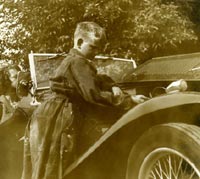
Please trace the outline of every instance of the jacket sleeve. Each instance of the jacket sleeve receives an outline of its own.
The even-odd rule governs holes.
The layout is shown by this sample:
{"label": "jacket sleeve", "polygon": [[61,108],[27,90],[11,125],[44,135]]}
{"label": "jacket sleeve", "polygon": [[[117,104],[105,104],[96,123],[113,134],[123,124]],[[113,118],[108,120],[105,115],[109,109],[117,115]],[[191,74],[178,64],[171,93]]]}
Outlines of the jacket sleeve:
{"label": "jacket sleeve", "polygon": [[97,76],[96,71],[86,60],[82,59],[78,59],[73,62],[70,67],[71,74],[74,80],[74,85],[79,94],[83,97],[85,101],[99,105],[115,105],[115,101],[114,103],[112,92],[108,91],[102,91],[100,88]]}
{"label": "jacket sleeve", "polygon": [[111,91],[111,90],[113,86],[117,86],[117,85],[114,80],[110,77],[104,74],[99,74],[97,75],[98,81],[98,82],[100,89],[104,91],[104,90],[107,91]]}

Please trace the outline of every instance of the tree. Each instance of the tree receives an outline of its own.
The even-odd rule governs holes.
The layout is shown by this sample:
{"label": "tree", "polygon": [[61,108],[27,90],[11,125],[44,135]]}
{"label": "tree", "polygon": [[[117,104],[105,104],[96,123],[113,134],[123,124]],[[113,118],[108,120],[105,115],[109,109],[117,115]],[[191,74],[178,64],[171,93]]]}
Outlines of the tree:
{"label": "tree", "polygon": [[[112,56],[134,58],[140,61],[144,61],[155,56],[161,56],[184,52],[188,43],[192,44],[187,52],[195,52],[198,40],[198,35],[195,30],[197,26],[188,12],[188,8],[184,9],[185,5],[164,0],[88,0],[49,0],[10,0],[8,1],[4,0],[2,3],[2,11],[1,15],[6,23],[8,20],[13,25],[3,26],[13,32],[10,36],[4,34],[1,43],[3,47],[2,51],[9,49],[17,49],[17,53],[7,55],[8,58],[26,59],[29,51],[46,53],[48,52],[57,53],[65,51],[67,52],[72,45],[73,34],[76,23],[84,20],[95,21],[106,28],[108,39],[108,45],[105,53]],[[193,6],[189,5],[190,9]],[[1,26],[4,23],[0,22]]]}
{"label": "tree", "polygon": [[194,31],[194,25],[187,15],[182,11],[181,7],[176,4],[172,3],[163,3],[159,0],[149,0],[144,2],[139,5],[143,7],[138,9],[133,12],[133,27],[132,25],[133,30],[131,36],[128,38],[132,38],[139,43],[137,43],[137,55],[144,58],[143,54],[148,56],[146,57],[148,58],[156,56],[160,56],[169,55],[175,53],[182,53],[182,47],[184,43],[190,42],[195,44],[197,42],[198,38]]}
{"label": "tree", "polygon": [[10,59],[11,59],[15,61],[19,61],[16,59],[21,57],[19,56],[23,53],[26,46],[24,46],[26,40],[30,35],[30,34],[24,27],[22,23],[21,25],[20,18],[19,19],[20,15],[15,9],[13,9],[5,7],[4,9],[4,5],[3,3],[0,7],[0,12],[1,10],[0,17],[0,53],[0,59],[5,59],[3,60]]}

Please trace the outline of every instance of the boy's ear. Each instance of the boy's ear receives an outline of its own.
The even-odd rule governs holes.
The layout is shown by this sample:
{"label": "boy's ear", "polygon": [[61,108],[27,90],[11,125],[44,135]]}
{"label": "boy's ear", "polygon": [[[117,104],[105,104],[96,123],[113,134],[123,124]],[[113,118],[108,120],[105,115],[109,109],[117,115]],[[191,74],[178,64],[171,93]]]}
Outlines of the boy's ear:
{"label": "boy's ear", "polygon": [[80,50],[82,43],[83,45],[83,39],[78,39],[77,44],[77,45]]}

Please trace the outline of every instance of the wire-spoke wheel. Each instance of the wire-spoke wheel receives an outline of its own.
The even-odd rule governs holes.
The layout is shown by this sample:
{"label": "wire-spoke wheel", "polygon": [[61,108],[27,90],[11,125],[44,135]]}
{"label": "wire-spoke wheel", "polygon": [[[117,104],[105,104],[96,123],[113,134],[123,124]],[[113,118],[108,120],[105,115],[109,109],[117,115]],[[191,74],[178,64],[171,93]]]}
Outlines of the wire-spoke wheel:
{"label": "wire-spoke wheel", "polygon": [[139,178],[160,179],[199,179],[199,172],[197,168],[186,158],[180,154],[173,150],[165,148],[161,148],[159,149],[154,151],[149,154],[145,159],[141,167],[139,175]]}
{"label": "wire-spoke wheel", "polygon": [[141,137],[133,147],[130,154],[128,162],[127,175],[127,179],[200,179],[200,128],[196,126],[184,124],[168,124],[164,125],[159,125],[152,128],[143,135]]}

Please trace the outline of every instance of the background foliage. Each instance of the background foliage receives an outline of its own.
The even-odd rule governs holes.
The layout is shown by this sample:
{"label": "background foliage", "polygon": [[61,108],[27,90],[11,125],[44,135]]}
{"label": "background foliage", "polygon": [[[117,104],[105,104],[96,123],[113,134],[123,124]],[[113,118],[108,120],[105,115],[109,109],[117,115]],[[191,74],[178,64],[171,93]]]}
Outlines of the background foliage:
{"label": "background foliage", "polygon": [[199,24],[200,16],[199,3],[189,3],[182,0],[66,0],[0,0],[0,49],[1,59],[11,59],[15,61],[27,61],[27,57],[30,52],[52,53],[67,52],[72,46],[73,33],[77,22],[84,21],[95,21],[106,28],[108,39],[108,46],[104,54],[112,56],[136,59],[140,63],[156,56],[195,52],[199,50]]}

